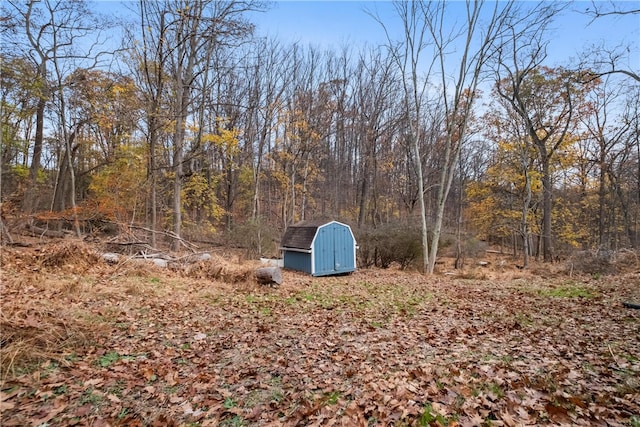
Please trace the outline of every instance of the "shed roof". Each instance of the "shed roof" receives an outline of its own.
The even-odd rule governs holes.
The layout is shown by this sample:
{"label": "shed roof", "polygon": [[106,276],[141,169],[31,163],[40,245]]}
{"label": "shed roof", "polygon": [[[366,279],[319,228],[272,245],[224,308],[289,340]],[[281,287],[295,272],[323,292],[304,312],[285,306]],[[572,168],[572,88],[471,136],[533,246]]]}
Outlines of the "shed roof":
{"label": "shed roof", "polygon": [[331,222],[332,221],[313,220],[308,221],[301,221],[288,227],[282,239],[281,246],[284,248],[288,248],[303,249],[307,250],[311,249],[311,245],[316,234],[318,228],[323,225]]}

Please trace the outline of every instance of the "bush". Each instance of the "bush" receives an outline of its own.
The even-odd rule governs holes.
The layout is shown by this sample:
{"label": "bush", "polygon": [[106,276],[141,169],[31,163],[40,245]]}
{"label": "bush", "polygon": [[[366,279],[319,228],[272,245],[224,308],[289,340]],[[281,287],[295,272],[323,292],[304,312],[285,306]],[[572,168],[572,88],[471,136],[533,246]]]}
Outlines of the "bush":
{"label": "bush", "polygon": [[421,242],[421,235],[420,230],[415,227],[398,224],[386,224],[376,228],[359,229],[356,238],[359,246],[358,257],[358,266],[362,268],[374,266],[382,268],[388,268],[392,263],[397,263],[404,269],[410,266],[415,260],[420,258],[422,253]]}
{"label": "bush", "polygon": [[231,231],[226,233],[225,240],[225,244],[228,246],[245,249],[247,252],[247,257],[251,259],[255,259],[261,256],[277,256],[278,252],[277,240],[278,241],[277,229],[270,224],[259,221],[248,221],[233,226]]}
{"label": "bush", "polygon": [[619,272],[635,272],[640,266],[640,251],[636,251],[629,249],[622,249],[614,254],[612,262],[616,267]]}
{"label": "bush", "polygon": [[[463,233],[460,237],[461,241],[460,242],[461,258],[477,258],[483,256],[488,246],[487,242],[480,240],[469,233]],[[448,232],[446,231],[441,234],[438,251],[439,251],[438,255],[447,257],[456,258],[458,249],[457,242],[458,238],[454,232]]]}
{"label": "bush", "polygon": [[569,261],[570,270],[578,273],[591,274],[611,274],[616,272],[616,268],[612,262],[614,251],[598,250],[596,251],[579,251],[573,254]]}

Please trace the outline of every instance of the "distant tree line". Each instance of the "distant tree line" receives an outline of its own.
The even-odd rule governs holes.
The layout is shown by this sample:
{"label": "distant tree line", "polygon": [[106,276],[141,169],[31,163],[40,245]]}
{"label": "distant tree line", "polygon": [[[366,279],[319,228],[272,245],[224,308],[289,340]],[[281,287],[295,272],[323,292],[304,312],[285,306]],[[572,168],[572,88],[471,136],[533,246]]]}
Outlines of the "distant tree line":
{"label": "distant tree line", "polygon": [[[394,40],[390,23],[372,14],[388,37],[385,46],[344,47],[324,50],[257,36],[249,17],[267,6],[255,0],[171,0],[130,2],[131,20],[123,29],[123,41],[107,43],[112,18],[96,15],[84,1],[7,1],[2,4],[0,189],[4,222],[11,215],[69,227],[80,236],[92,221],[106,220],[122,227],[135,226],[146,232],[152,246],[164,239],[179,250],[181,239],[214,240],[224,236],[226,242],[248,246],[257,254],[269,252],[286,226],[301,220],[331,218],[349,222],[366,237],[375,229],[411,230],[421,235],[422,269],[432,272],[444,241],[461,260],[471,238],[502,245],[527,260],[535,256],[547,261],[576,249],[637,247],[640,243],[640,85],[638,71],[624,66],[624,60],[638,51],[596,49],[575,63],[550,68],[546,63],[549,28],[566,3],[473,2],[457,3],[418,1],[393,3],[403,36]],[[609,19],[603,4],[592,19]],[[612,13],[637,13],[612,8]],[[453,21],[450,7],[459,8]]]}

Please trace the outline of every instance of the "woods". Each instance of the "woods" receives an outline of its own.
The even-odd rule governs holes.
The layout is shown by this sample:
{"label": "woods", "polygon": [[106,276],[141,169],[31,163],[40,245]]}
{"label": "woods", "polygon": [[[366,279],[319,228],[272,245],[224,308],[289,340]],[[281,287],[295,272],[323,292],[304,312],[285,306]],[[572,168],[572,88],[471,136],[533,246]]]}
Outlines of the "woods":
{"label": "woods", "polygon": [[[420,270],[432,273],[443,242],[454,242],[458,259],[464,259],[465,243],[475,239],[498,245],[525,260],[534,257],[549,262],[580,250],[637,249],[640,239],[640,87],[628,59],[637,54],[637,46],[611,47],[576,53],[581,59],[553,65],[547,58],[551,29],[564,6],[560,4],[402,2],[394,3],[395,16],[369,15],[387,35],[385,45],[347,46],[326,49],[260,36],[250,18],[270,7],[256,0],[128,2],[129,20],[121,24],[122,41],[104,37],[114,18],[98,14],[84,1],[4,2],[2,28],[2,132],[0,189],[4,235],[26,224],[85,234],[98,227],[145,230],[150,246],[169,245],[178,251],[181,239],[229,244],[247,249],[254,256],[274,254],[285,227],[303,219],[335,219],[353,224],[362,236],[382,227],[422,231]],[[593,16],[594,21],[637,11],[601,6]]]}
{"label": "woods", "polygon": [[[637,4],[621,2],[428,1],[358,2],[268,2],[260,0],[133,0],[120,3],[79,0],[4,0],[0,22],[0,424],[8,426],[287,426],[310,425],[390,426],[504,426],[533,425],[640,426],[640,108],[639,27],[629,28],[628,17],[640,18]],[[328,31],[337,32],[318,12],[319,5],[335,14],[358,3],[362,16],[346,13],[352,31],[365,33],[366,42],[307,43],[279,34],[273,8],[297,5]],[[606,21],[605,39],[575,47],[568,40],[590,32]],[[299,12],[288,17],[306,22]]]}

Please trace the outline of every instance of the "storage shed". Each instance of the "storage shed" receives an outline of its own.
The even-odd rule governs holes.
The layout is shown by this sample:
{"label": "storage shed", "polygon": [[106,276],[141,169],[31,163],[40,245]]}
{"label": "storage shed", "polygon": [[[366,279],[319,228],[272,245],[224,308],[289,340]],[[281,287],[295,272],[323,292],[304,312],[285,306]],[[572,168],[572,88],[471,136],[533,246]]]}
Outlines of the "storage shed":
{"label": "storage shed", "polygon": [[348,225],[335,221],[303,221],[288,227],[284,235],[280,246],[283,253],[284,268],[307,272],[314,276],[332,275],[353,272],[356,268],[356,241],[351,229]]}

